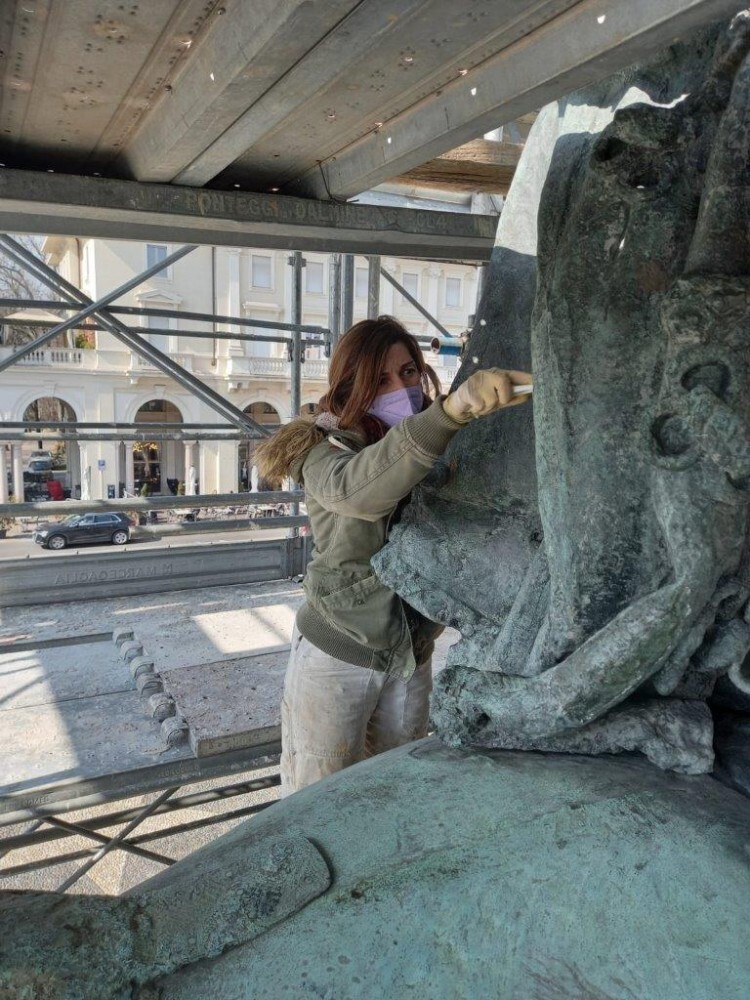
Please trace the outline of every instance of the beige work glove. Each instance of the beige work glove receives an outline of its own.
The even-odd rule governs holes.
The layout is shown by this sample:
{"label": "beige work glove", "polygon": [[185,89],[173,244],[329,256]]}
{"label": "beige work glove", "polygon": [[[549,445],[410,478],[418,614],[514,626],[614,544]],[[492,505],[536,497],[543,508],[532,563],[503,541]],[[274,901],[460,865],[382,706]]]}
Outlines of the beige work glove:
{"label": "beige work glove", "polygon": [[448,395],[443,402],[444,412],[457,423],[467,423],[473,419],[490,414],[501,408],[524,403],[529,399],[529,394],[513,395],[513,385],[532,385],[532,376],[524,372],[493,368],[475,372],[456,390]]}

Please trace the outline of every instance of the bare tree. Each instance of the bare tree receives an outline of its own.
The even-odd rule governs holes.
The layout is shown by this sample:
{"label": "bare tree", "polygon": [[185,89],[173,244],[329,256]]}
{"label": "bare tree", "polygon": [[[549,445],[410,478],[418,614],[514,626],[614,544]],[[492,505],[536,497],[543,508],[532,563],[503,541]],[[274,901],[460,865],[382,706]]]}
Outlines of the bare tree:
{"label": "bare tree", "polygon": [[55,397],[44,396],[35,400],[27,406],[24,412],[23,419],[29,421],[48,421],[52,422],[73,421],[77,418],[71,407],[65,402]]}
{"label": "bare tree", "polygon": [[[57,294],[51,291],[24,268],[0,251],[0,298],[25,299],[31,301],[57,299]],[[2,342],[7,345],[16,346],[30,341],[39,334],[40,328],[20,323],[3,324]],[[45,258],[42,248],[43,237],[35,236],[14,235],[14,239],[42,262]],[[0,307],[0,321],[6,316],[19,311],[18,307]]]}

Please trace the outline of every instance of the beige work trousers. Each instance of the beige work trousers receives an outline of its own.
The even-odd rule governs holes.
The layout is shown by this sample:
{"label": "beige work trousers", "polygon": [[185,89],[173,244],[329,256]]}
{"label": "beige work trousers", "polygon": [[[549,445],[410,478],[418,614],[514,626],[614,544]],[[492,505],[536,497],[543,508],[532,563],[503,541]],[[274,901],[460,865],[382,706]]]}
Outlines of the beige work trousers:
{"label": "beige work trousers", "polygon": [[427,734],[432,674],[430,660],[419,666],[408,682],[381,672],[347,663],[322,652],[294,629],[281,709],[282,746],[281,765],[281,793],[283,797],[366,758],[423,737]]}

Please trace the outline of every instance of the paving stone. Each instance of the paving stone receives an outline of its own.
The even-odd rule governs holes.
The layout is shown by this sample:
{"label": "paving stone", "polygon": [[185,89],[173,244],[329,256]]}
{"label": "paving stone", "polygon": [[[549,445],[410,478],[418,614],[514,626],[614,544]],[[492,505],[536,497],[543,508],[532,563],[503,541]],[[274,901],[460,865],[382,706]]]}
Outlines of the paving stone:
{"label": "paving stone", "polygon": [[176,712],[187,722],[190,745],[197,758],[262,744],[280,738],[280,705],[288,653],[284,651],[271,656],[252,656],[166,671],[161,676],[166,692],[175,700]]}

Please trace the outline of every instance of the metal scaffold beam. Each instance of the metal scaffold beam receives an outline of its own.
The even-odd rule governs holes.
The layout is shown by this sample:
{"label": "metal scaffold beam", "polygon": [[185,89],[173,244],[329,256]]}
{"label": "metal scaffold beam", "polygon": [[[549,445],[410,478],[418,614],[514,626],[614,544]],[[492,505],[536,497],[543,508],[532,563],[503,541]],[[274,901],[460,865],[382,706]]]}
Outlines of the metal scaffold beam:
{"label": "metal scaffold beam", "polygon": [[10,237],[0,235],[0,246],[5,254],[47,286],[60,294],[67,304],[80,310],[76,315],[20,350],[0,364],[0,372],[65,329],[78,325],[86,315],[94,315],[109,332],[135,353],[149,362],[250,437],[266,437],[270,432],[172,359],[149,342],[136,335],[124,324],[106,310],[106,304],[142,282],[149,275],[163,269],[173,260],[191,251],[195,247],[183,248],[101,299],[95,302]]}
{"label": "metal scaffold beam", "polygon": [[329,319],[330,339],[326,353],[330,356],[337,344],[341,334],[341,285],[342,257],[341,253],[334,253],[330,255],[329,274]]}
{"label": "metal scaffold beam", "polygon": [[396,290],[446,338],[452,338],[453,336],[424,306],[399,283],[385,268],[381,266],[379,272]]}
{"label": "metal scaffold beam", "polygon": [[[164,259],[96,301],[88,300],[88,304],[83,305],[83,294],[79,292],[79,306],[83,306],[71,317],[53,326],[34,340],[20,347],[9,357],[0,362],[0,372],[8,368],[24,357],[39,349],[65,331],[81,325],[84,319],[104,309],[107,305],[144,282],[150,277],[157,274],[194,250],[196,246],[187,246],[179,249]],[[5,253],[22,266],[26,263],[26,269],[30,271],[29,261],[25,259],[26,250],[9,237],[0,236],[0,243]],[[41,261],[31,255],[34,266],[34,270],[41,280],[41,269],[47,266]],[[62,280],[55,272],[51,272],[61,284]]]}
{"label": "metal scaffold beam", "polygon": [[287,259],[292,271],[291,300],[292,323],[294,327],[289,348],[289,358],[291,362],[291,396],[290,401],[291,417],[299,416],[301,404],[301,366],[304,360],[302,352],[301,334],[302,312],[302,272],[306,263],[301,252],[296,251]]}
{"label": "metal scaffold beam", "polygon": [[[141,317],[157,317],[245,327],[293,332],[295,324],[279,321],[227,316],[216,314],[174,309],[110,305],[107,311],[113,315],[135,315]],[[55,310],[70,310],[66,305],[58,300],[32,300],[12,298],[0,298],[0,308]],[[300,324],[301,333],[324,335],[328,332],[325,327],[313,324]],[[46,320],[24,320],[23,325],[52,325]],[[234,333],[223,334],[211,332],[209,336],[233,338],[239,336]],[[180,336],[198,336],[196,332],[179,329]],[[248,339],[262,339],[254,335],[243,335]],[[166,260],[159,263],[160,270],[167,266]],[[97,329],[98,327],[87,324],[87,329]],[[147,332],[154,332],[150,326]],[[145,280],[143,274],[139,280]],[[279,340],[283,338],[273,338]]]}
{"label": "metal scaffold beam", "polygon": [[101,500],[69,500],[62,502],[44,501],[0,504],[0,517],[26,517],[42,514],[59,516],[76,513],[119,511],[160,510],[254,506],[269,504],[296,503],[305,498],[302,491],[268,491],[260,493],[231,493],[227,494],[159,496]]}
{"label": "metal scaffold beam", "polygon": [[354,257],[351,253],[343,255],[342,270],[342,293],[341,322],[342,332],[346,332],[351,326],[353,321],[354,287],[355,272]]}
{"label": "metal scaffold beam", "polygon": [[368,256],[368,312],[367,310],[368,319],[376,319],[380,311],[380,273],[381,265],[379,256]]}
{"label": "metal scaffold beam", "polygon": [[321,201],[270,194],[195,189],[169,184],[157,184],[2,168],[0,172],[0,229],[6,232],[109,238],[115,230],[119,238],[149,242],[175,242],[180,240],[201,245],[287,249],[292,246],[303,251],[363,253],[418,258],[486,261],[491,255],[497,222],[494,216]]}

